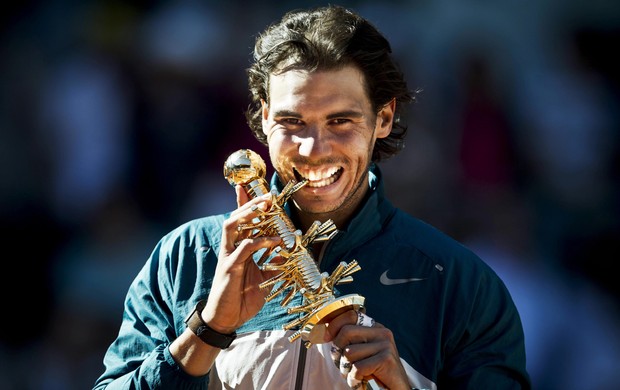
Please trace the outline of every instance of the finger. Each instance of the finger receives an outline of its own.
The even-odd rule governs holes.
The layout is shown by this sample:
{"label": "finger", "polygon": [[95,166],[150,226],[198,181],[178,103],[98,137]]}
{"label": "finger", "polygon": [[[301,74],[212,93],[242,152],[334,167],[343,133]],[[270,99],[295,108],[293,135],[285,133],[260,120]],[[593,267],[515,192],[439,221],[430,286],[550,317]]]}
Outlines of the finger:
{"label": "finger", "polygon": [[250,200],[250,198],[243,187],[239,184],[235,186],[236,198],[238,207],[242,206]]}
{"label": "finger", "polygon": [[[390,343],[390,333],[388,329],[382,326],[375,326],[371,327],[352,325],[348,325],[343,327],[336,337],[332,340],[333,345],[342,350],[340,361],[345,358],[350,362],[357,364],[362,360],[381,352],[384,349],[388,350],[391,348]],[[335,364],[340,368],[340,364]]]}
{"label": "finger", "polygon": [[346,381],[347,379],[347,384],[353,389],[364,389],[366,385],[367,381],[358,379],[354,377],[350,372],[347,376]]}
{"label": "finger", "polygon": [[281,237],[269,237],[265,236],[265,237],[250,238],[242,240],[239,244],[236,249],[238,251],[239,257],[247,258],[251,258],[252,254],[257,251],[264,248],[271,249],[278,245],[281,241]]}
{"label": "finger", "polygon": [[367,385],[370,380],[374,381],[379,388],[383,388],[387,389],[388,387],[373,374],[374,368],[368,366],[364,360],[360,361],[356,361],[352,366],[351,369],[347,375],[346,378],[347,383],[351,388],[356,389],[360,388],[364,389],[368,388]]}
{"label": "finger", "polygon": [[[339,326],[338,332],[343,327],[346,325],[351,325],[354,318],[356,319],[354,325],[368,327],[372,327],[375,323],[373,318],[360,311],[355,311],[351,310],[337,317],[328,324],[332,332]],[[331,356],[334,363],[341,371],[351,368],[346,366],[343,368],[342,364],[347,364],[348,360],[345,363],[340,359],[344,350],[334,343],[332,343],[331,352]]]}
{"label": "finger", "polygon": [[341,329],[343,327],[347,325],[356,325],[358,318],[357,312],[352,309],[344,312],[334,318],[328,323],[326,325],[326,330],[324,334],[324,342],[328,342],[333,340],[337,336]]}
{"label": "finger", "polygon": [[253,210],[257,214],[261,211],[265,211],[271,206],[271,202],[272,196],[269,194],[262,195],[258,197],[249,199],[241,187],[237,196],[238,208],[232,211],[229,218],[238,218],[246,214],[254,208],[255,205],[259,208]]}
{"label": "finger", "polygon": [[346,377],[347,384],[353,389],[363,388],[367,382],[367,378],[361,376],[356,367],[356,365],[351,363],[345,355],[341,359],[340,367],[340,371],[343,376]]}
{"label": "finger", "polygon": [[353,343],[344,348],[342,357],[340,358],[353,362],[351,369],[347,376],[359,380],[375,380],[380,386],[383,381],[377,377],[389,377],[394,370],[401,369],[399,357],[391,336],[391,332],[386,327],[377,327],[375,328],[365,328],[369,331],[377,334],[374,340],[369,342]]}
{"label": "finger", "polygon": [[232,212],[228,218],[224,221],[222,231],[222,249],[226,255],[232,253],[242,240],[250,236],[251,229],[245,227],[252,225],[253,219],[260,215],[265,210],[269,207],[270,197],[267,195],[251,200]]}
{"label": "finger", "polygon": [[352,309],[344,312],[333,319],[326,325],[326,330],[323,341],[328,342],[333,341],[343,327],[348,325],[352,325],[368,327],[379,326],[374,319],[361,311]]}
{"label": "finger", "polygon": [[332,343],[331,350],[331,356],[333,361],[336,366],[336,367],[340,367],[340,361],[342,353],[342,349],[337,346],[333,344]]}
{"label": "finger", "polygon": [[375,322],[375,320],[371,317],[360,311],[357,311],[358,318],[357,319],[356,325],[368,327],[370,327],[374,326]]}
{"label": "finger", "polygon": [[[362,376],[356,369],[355,364],[347,376],[346,380],[348,385],[353,389],[373,389],[375,388],[388,389],[388,388],[383,382],[379,380],[373,375],[367,376]],[[368,384],[371,380],[375,382],[375,386],[370,387]]]}
{"label": "finger", "polygon": [[339,366],[340,373],[344,376],[347,376],[351,370],[353,365],[352,362],[350,362],[346,356],[341,356]]}

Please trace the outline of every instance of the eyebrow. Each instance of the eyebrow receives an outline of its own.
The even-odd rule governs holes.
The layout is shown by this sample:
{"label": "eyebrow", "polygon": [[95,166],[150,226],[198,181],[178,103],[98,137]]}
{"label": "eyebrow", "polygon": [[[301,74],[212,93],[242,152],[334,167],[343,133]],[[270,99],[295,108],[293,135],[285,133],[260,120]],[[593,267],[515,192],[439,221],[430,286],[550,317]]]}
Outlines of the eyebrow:
{"label": "eyebrow", "polygon": [[[327,119],[341,118],[344,117],[361,118],[364,114],[358,111],[348,110],[347,111],[343,111],[330,114],[327,117]],[[295,111],[287,110],[279,110],[274,113],[274,117],[289,117],[300,118],[303,116]]]}
{"label": "eyebrow", "polygon": [[301,115],[298,113],[293,111],[287,110],[280,110],[275,112],[274,113],[274,117],[290,117],[301,118]]}
{"label": "eyebrow", "polygon": [[343,111],[334,113],[327,116],[327,119],[342,118],[342,117],[351,118],[349,117],[356,118],[361,118],[364,114],[358,111],[349,110],[347,111]]}

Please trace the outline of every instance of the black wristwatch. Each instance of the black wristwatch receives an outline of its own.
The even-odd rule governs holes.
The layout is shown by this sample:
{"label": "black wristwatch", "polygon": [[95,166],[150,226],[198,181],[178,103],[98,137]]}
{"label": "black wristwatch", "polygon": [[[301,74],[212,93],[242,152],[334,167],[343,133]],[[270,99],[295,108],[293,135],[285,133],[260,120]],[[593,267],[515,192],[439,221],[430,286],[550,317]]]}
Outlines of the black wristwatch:
{"label": "black wristwatch", "polygon": [[187,327],[191,330],[205,343],[218,348],[223,349],[228,348],[237,336],[236,332],[229,334],[223,334],[216,331],[211,328],[202,320],[201,313],[206,305],[206,300],[200,300],[192,312],[185,321]]}

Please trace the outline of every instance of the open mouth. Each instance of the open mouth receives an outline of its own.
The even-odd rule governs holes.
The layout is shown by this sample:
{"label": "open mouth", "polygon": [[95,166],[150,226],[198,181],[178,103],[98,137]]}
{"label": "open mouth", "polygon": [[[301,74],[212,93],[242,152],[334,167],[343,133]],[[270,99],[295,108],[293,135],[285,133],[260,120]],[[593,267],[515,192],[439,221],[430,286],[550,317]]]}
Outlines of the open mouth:
{"label": "open mouth", "polygon": [[307,187],[318,188],[327,186],[333,183],[339,179],[343,171],[343,167],[330,167],[328,168],[316,169],[304,170],[303,173],[296,168],[293,169],[296,180],[300,181],[304,180],[308,180]]}

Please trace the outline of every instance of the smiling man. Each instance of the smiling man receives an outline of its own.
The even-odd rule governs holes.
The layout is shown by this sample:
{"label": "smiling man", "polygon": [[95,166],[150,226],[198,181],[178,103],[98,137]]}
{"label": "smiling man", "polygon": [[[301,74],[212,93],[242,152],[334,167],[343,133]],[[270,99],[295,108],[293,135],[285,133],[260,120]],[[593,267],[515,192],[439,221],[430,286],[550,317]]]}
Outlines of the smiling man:
{"label": "smiling man", "polygon": [[[128,290],[120,332],[104,357],[105,372],[96,380],[94,389],[339,389],[369,387],[395,389],[531,389],[525,366],[524,338],[520,317],[502,280],[474,253],[438,230],[394,207],[385,196],[381,171],[377,163],[400,152],[407,128],[400,120],[404,107],[415,99],[392,57],[389,42],[370,22],[351,11],[337,6],[290,12],[257,37],[253,63],[248,71],[252,103],[245,115],[253,134],[267,146],[275,172],[270,183],[273,193],[255,194],[240,185],[235,186],[238,208],[230,212],[189,221],[163,237]],[[261,235],[246,227],[265,222],[277,203],[274,194],[284,191],[291,182],[303,182],[280,209],[300,231],[311,231],[314,222],[333,222],[338,230],[331,240],[307,248],[322,276],[342,266],[342,262],[355,259],[360,268],[350,283],[329,286],[323,282],[319,285],[338,298],[354,294],[366,297],[363,306],[345,307],[322,323],[320,338],[306,344],[293,337],[300,329],[287,327],[302,316],[296,308],[304,304],[304,287],[284,298],[263,287],[282,274],[261,264],[262,252],[276,253],[270,261],[287,264],[285,255],[278,255],[284,238],[276,234]]]}
{"label": "smiling man", "polygon": [[293,196],[298,211],[297,215],[302,228],[307,229],[314,220],[324,221],[331,218],[338,226],[343,226],[350,218],[368,191],[368,169],[372,159],[372,153],[377,138],[386,138],[391,132],[396,100],[390,99],[377,113],[367,93],[363,73],[354,64],[347,64],[338,69],[317,71],[291,70],[281,74],[272,74],[269,78],[269,103],[262,99],[262,130],[268,142],[271,161],[283,182],[306,179],[310,181]]}

